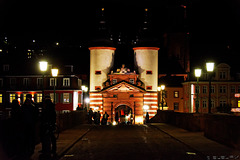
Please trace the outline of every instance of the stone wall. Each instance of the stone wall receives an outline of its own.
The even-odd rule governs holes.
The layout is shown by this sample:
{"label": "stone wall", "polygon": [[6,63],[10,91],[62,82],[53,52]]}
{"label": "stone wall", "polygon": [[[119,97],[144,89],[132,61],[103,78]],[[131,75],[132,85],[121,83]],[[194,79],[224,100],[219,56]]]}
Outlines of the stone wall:
{"label": "stone wall", "polygon": [[236,148],[240,149],[240,116],[236,116],[229,114],[205,114],[185,113],[181,113],[170,111],[158,111],[157,115],[150,120],[150,123],[166,123],[191,131],[200,131],[204,132],[204,135],[209,138],[223,144]]}

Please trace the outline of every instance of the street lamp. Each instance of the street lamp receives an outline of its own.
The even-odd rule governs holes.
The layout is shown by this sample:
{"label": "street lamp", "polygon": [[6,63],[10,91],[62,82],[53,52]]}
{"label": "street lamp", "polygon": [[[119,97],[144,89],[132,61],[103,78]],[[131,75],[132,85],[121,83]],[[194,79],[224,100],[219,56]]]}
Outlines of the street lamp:
{"label": "street lamp", "polygon": [[85,105],[84,98],[84,92],[87,92],[88,91],[88,87],[87,87],[83,85],[81,86],[83,97],[83,109]]}
{"label": "street lamp", "polygon": [[165,85],[161,85],[162,97],[162,111],[164,108],[164,95]]}
{"label": "street lamp", "polygon": [[211,113],[211,85],[212,73],[214,69],[214,62],[207,62],[206,65],[207,72],[209,72],[209,94],[208,109],[208,113]]}
{"label": "street lamp", "polygon": [[43,102],[44,94],[44,74],[47,70],[48,64],[48,62],[44,61],[40,61],[39,64],[40,69],[42,72],[42,100]]}
{"label": "street lamp", "polygon": [[198,113],[199,105],[199,76],[200,78],[202,69],[195,69],[195,76],[197,79],[197,85],[196,88],[197,86],[198,90],[195,91],[197,91],[196,94],[196,113]]}
{"label": "street lamp", "polygon": [[54,77],[54,84],[53,83],[54,87],[54,105],[56,101],[55,98],[56,100],[55,96],[56,98],[55,94],[55,90],[56,78],[55,77],[59,76],[58,75],[58,69],[51,69],[52,77]]}

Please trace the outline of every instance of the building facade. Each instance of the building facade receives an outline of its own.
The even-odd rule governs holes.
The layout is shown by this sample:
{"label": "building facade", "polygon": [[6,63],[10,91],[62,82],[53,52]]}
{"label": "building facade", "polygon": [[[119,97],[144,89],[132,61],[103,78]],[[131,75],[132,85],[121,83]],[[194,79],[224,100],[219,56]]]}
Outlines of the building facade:
{"label": "building facade", "polygon": [[[219,63],[215,68],[215,70],[213,74],[211,85],[211,111],[212,113],[221,112],[230,112],[231,110],[236,113],[236,108],[240,107],[239,102],[238,96],[237,96],[240,91],[240,83],[238,79],[235,75],[231,74],[231,68],[228,64],[224,63]],[[201,76],[199,81],[199,85],[197,85],[197,82],[193,80],[191,81],[187,81],[183,83],[183,107],[182,107],[184,112],[196,112],[196,102],[197,94],[198,92],[199,102],[199,112],[202,113],[208,113],[209,101],[209,75],[207,72],[203,72],[202,76]]]}
{"label": "building facade", "polygon": [[[60,112],[76,110],[77,106],[81,107],[82,103],[82,92],[81,88],[82,84],[82,80],[76,75],[70,72],[64,72],[60,70],[60,74],[56,77],[52,77],[50,73],[51,68],[43,75],[36,71],[36,74],[14,73],[10,69],[4,71],[0,78],[0,105],[1,111],[9,107],[14,99],[18,100],[20,104],[24,103],[27,94],[31,94],[33,98],[31,99],[36,103],[41,103],[44,95],[49,95],[54,103],[55,100],[55,105],[56,111],[60,111]],[[55,98],[53,97],[55,92]],[[33,66],[27,66],[30,67],[35,67]],[[11,65],[10,66],[11,69]]]}
{"label": "building facade", "polygon": [[[90,98],[90,108],[94,108],[92,109],[98,111],[103,115],[106,111],[109,115],[110,121],[114,122],[117,116],[120,118],[116,121],[123,122],[130,122],[136,124],[142,124],[146,116],[147,111],[150,119],[156,114],[158,106],[157,92],[158,82],[158,52],[159,48],[155,47],[139,47],[133,48],[134,52],[134,59],[137,70],[135,71],[131,71],[124,66],[124,65],[116,71],[111,70],[113,67],[114,58],[114,54],[115,48],[111,47],[90,47],[90,93],[89,91]],[[148,106],[148,109],[143,109],[144,105]]]}

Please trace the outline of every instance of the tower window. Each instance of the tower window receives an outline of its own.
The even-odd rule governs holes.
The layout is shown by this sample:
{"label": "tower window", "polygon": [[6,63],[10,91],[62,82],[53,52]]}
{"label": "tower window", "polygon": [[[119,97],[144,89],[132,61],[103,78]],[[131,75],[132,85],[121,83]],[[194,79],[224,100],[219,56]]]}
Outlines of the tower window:
{"label": "tower window", "polygon": [[101,73],[101,71],[95,71],[96,76],[97,75],[100,75]]}
{"label": "tower window", "polygon": [[130,79],[129,82],[133,84],[134,84],[134,79]]}
{"label": "tower window", "polygon": [[152,90],[152,86],[146,86],[147,91],[148,90]]}
{"label": "tower window", "polygon": [[101,86],[95,86],[95,90],[101,90]]}
{"label": "tower window", "polygon": [[152,71],[148,70],[147,69],[146,74],[152,74]]}

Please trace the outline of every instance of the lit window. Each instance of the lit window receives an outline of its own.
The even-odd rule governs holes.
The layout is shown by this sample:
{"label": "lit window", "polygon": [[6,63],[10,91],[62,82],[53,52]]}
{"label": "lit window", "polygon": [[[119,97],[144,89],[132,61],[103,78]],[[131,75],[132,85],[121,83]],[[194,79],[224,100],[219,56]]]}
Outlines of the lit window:
{"label": "lit window", "polygon": [[[54,93],[50,93],[50,97],[52,102],[54,102]],[[56,93],[55,95],[55,101],[56,99]]]}
{"label": "lit window", "polygon": [[24,78],[23,81],[23,85],[25,86],[29,86],[29,78]]}
{"label": "lit window", "polygon": [[113,84],[115,84],[117,83],[117,79],[113,79],[112,83],[113,81]]}
{"label": "lit window", "polygon": [[16,94],[10,94],[10,102],[11,104],[13,100],[16,99]]}
{"label": "lit window", "polygon": [[0,103],[3,103],[3,97],[1,93],[0,96]]}
{"label": "lit window", "polygon": [[179,98],[179,91],[174,91],[174,98]]}
{"label": "lit window", "polygon": [[[54,86],[54,84],[55,84],[56,87],[56,84],[57,84],[57,79],[54,78],[50,78],[50,86]],[[55,83],[54,83],[55,82]]]}
{"label": "lit window", "polygon": [[201,92],[206,93],[207,93],[207,86],[203,86],[203,91]]}
{"label": "lit window", "polygon": [[70,94],[68,93],[63,93],[63,103],[69,103],[70,101],[69,102],[70,96]]}
{"label": "lit window", "polygon": [[37,103],[43,102],[42,101],[42,95],[43,94],[39,93],[37,95]]}
{"label": "lit window", "polygon": [[4,50],[0,49],[0,53],[1,52]]}
{"label": "lit window", "polygon": [[133,84],[134,84],[134,79],[130,79],[129,82]]}
{"label": "lit window", "polygon": [[240,107],[240,100],[238,100],[238,107]]}
{"label": "lit window", "polygon": [[40,87],[41,87],[43,83],[43,79],[41,78],[37,78],[37,86]]}
{"label": "lit window", "polygon": [[70,78],[63,78],[63,86],[70,86]]}

